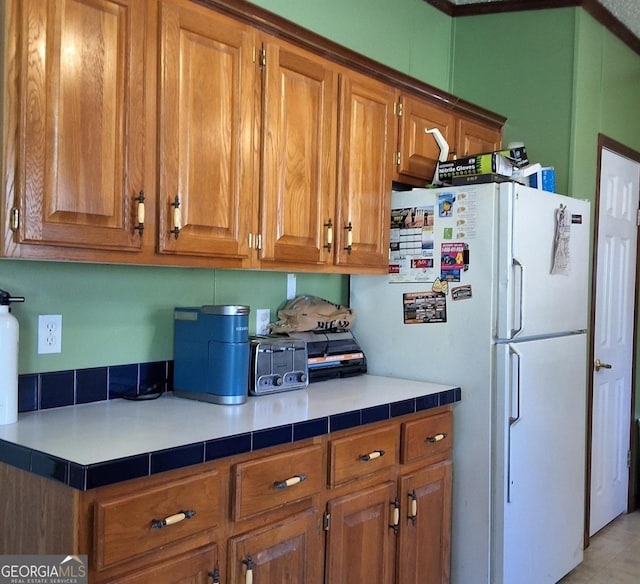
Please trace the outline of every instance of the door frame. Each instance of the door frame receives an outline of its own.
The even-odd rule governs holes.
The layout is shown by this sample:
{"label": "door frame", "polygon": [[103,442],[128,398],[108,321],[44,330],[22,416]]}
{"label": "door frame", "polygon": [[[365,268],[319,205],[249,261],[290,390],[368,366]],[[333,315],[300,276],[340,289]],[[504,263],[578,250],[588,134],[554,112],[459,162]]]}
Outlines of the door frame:
{"label": "door frame", "polygon": [[[597,253],[599,238],[600,187],[601,176],[602,150],[606,149],[616,154],[640,163],[640,153],[602,134],[598,134],[597,169],[593,224],[594,241],[593,245],[591,291],[591,305],[589,327],[587,416],[587,424],[585,522],[584,541],[585,549],[589,544],[590,505],[591,483],[592,428],[593,406],[593,364],[595,359],[594,348],[597,270]],[[638,298],[638,286],[640,274],[640,234],[638,235],[636,249],[636,269],[634,295],[633,349],[631,401],[631,422],[629,430],[631,461],[629,472],[629,480],[627,502],[627,513],[635,509],[638,503],[636,495],[633,491],[634,477],[637,471],[636,464],[636,458],[637,446],[634,440],[637,348],[638,320],[637,302]]]}

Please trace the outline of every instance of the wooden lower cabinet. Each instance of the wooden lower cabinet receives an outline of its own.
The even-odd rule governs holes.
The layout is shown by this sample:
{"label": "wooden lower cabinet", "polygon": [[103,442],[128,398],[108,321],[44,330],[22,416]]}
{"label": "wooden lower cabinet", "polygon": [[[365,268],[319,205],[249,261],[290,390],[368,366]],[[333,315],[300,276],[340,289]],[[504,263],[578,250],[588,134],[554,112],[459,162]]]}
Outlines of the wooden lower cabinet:
{"label": "wooden lower cabinet", "polygon": [[393,482],[387,481],[374,487],[357,491],[329,501],[327,506],[328,520],[325,583],[345,584],[355,582],[374,584],[393,584],[393,569],[394,535],[392,524],[393,509],[396,487]]}
{"label": "wooden lower cabinet", "polygon": [[209,545],[183,554],[169,560],[152,564],[148,567],[109,581],[115,584],[148,584],[152,582],[166,584],[212,584],[220,581],[216,573],[216,567],[218,567],[218,554],[216,545]]}
{"label": "wooden lower cabinet", "polygon": [[445,584],[449,582],[450,570],[450,559],[452,462],[445,461],[402,475],[399,479],[399,498],[405,507],[405,512],[401,514],[397,558],[397,584]]}
{"label": "wooden lower cabinet", "polygon": [[322,549],[320,520],[317,510],[313,508],[274,524],[231,538],[229,542],[229,584],[246,584],[252,582],[263,584],[280,584],[284,583],[299,584],[320,582],[322,575]]}
{"label": "wooden lower cabinet", "polygon": [[452,405],[299,441],[81,492],[0,462],[0,484],[9,486],[3,490],[4,505],[0,507],[0,525],[15,526],[11,534],[0,528],[0,554],[41,553],[87,554],[89,558],[89,580],[94,584],[198,583],[245,584],[449,584],[451,485]]}

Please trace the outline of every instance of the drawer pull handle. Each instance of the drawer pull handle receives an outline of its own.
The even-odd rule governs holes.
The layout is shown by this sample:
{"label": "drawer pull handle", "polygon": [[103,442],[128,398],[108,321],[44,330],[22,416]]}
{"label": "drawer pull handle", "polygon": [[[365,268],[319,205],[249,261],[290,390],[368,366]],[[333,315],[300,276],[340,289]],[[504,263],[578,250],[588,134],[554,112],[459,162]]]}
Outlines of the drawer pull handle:
{"label": "drawer pull handle", "polygon": [[433,436],[430,436],[426,438],[426,442],[433,443],[439,442],[447,437],[447,433],[439,433]]}
{"label": "drawer pull handle", "polygon": [[151,522],[151,528],[161,528],[170,525],[178,523],[185,519],[189,519],[196,515],[196,511],[192,510],[188,511],[181,511],[175,514],[160,520],[154,519]]}
{"label": "drawer pull handle", "polygon": [[400,505],[397,496],[392,503],[393,508],[392,517],[392,524],[388,527],[393,528],[394,534],[398,535],[399,525],[399,521]]}
{"label": "drawer pull handle", "polygon": [[416,524],[417,510],[417,497],[415,489],[410,493],[408,495],[410,503],[410,512],[408,516],[414,526]]}
{"label": "drawer pull handle", "polygon": [[385,452],[384,450],[376,450],[369,453],[360,455],[359,458],[362,461],[367,462],[383,456],[384,456]]}
{"label": "drawer pull handle", "polygon": [[246,567],[245,580],[245,584],[253,584],[253,560],[251,555],[249,555],[246,560],[241,561]]}
{"label": "drawer pull handle", "polygon": [[296,475],[287,479],[283,481],[275,481],[273,486],[277,489],[283,489],[300,483],[307,479],[307,475],[301,474],[300,475]]}

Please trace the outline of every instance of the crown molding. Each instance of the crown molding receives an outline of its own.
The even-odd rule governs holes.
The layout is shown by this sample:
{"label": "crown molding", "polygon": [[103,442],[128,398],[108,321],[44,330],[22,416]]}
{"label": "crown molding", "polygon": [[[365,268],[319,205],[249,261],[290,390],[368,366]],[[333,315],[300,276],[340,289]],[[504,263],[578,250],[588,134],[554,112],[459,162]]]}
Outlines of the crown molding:
{"label": "crown molding", "polygon": [[497,0],[490,2],[484,2],[460,5],[455,4],[450,0],[424,0],[429,4],[453,18],[460,17],[513,12],[571,7],[581,7],[590,14],[607,29],[621,40],[635,52],[640,55],[640,39],[622,22],[617,18],[606,8],[596,0]]}

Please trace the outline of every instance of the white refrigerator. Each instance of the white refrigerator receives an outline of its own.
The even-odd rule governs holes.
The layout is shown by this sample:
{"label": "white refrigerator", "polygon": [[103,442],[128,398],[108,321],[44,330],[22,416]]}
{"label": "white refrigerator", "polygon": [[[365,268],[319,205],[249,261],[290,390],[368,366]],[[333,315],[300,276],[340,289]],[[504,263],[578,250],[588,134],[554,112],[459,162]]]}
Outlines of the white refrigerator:
{"label": "white refrigerator", "polygon": [[452,538],[451,584],[554,584],[582,561],[585,497],[585,456],[587,369],[587,329],[590,262],[590,206],[588,202],[507,183],[393,192],[389,276],[351,276],[350,303],[355,312],[354,333],[366,354],[369,373],[460,385],[462,400],[454,406]]}

